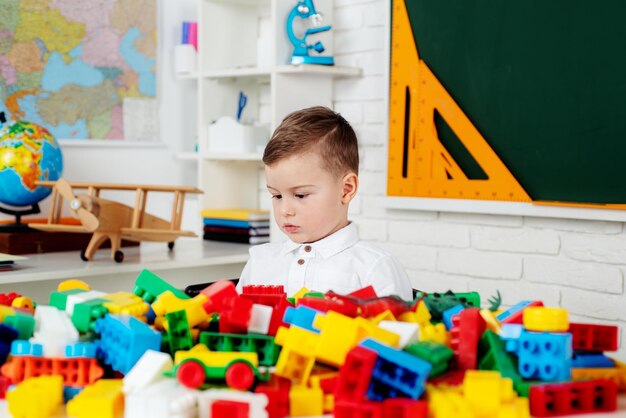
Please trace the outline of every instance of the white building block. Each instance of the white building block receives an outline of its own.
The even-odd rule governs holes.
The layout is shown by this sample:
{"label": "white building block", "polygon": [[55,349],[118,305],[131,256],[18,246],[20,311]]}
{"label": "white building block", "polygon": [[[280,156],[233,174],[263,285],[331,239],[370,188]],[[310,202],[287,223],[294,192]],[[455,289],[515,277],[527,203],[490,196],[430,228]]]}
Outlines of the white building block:
{"label": "white building block", "polygon": [[395,321],[380,321],[378,324],[379,327],[396,334],[400,336],[399,345],[399,349],[403,349],[408,345],[415,342],[419,342],[419,325],[415,323]]}
{"label": "white building block", "polygon": [[211,406],[214,402],[222,400],[241,402],[245,402],[249,404],[249,418],[268,418],[266,407],[268,403],[268,399],[265,394],[257,393],[243,392],[234,390],[222,389],[209,389],[199,393],[198,398],[198,409],[200,417],[213,418],[222,418],[220,417],[212,417],[211,412]]}
{"label": "white building block", "polygon": [[248,333],[255,333],[267,335],[273,311],[273,308],[269,306],[258,304],[253,304],[249,323],[248,328]]}
{"label": "white building block", "polygon": [[65,345],[78,342],[79,334],[66,313],[52,306],[42,305],[38,305],[35,311],[35,328],[33,336],[30,340],[31,343],[38,343],[43,345],[43,354],[47,357],[65,357]]}
{"label": "white building block", "polygon": [[126,395],[125,402],[125,418],[137,418],[141,417],[160,418],[195,418],[198,416],[197,401],[197,397],[200,392],[183,387],[173,378],[161,380],[140,390],[135,391]]}
{"label": "white building block", "polygon": [[123,387],[122,391],[126,394],[132,393],[141,390],[150,385],[165,378],[162,373],[172,370],[173,366],[172,360],[169,354],[159,352],[152,350],[147,350],[129,372],[123,379]]}
{"label": "white building block", "polygon": [[66,307],[65,310],[70,317],[72,316],[75,305],[81,303],[87,302],[87,301],[99,298],[106,295],[106,293],[98,291],[93,290],[84,292],[68,295],[66,303]]}

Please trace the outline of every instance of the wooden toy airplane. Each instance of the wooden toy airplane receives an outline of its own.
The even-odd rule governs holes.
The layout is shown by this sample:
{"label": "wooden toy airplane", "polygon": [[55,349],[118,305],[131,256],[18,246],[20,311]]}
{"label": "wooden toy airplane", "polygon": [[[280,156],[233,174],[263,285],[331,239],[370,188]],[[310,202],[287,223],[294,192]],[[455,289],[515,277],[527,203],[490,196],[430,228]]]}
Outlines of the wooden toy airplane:
{"label": "wooden toy airplane", "polygon": [[[108,238],[111,242],[111,258],[119,263],[123,261],[124,255],[120,249],[122,239],[139,242],[146,241],[167,242],[169,250],[173,248],[175,240],[179,237],[196,237],[193,232],[180,230],[185,193],[202,193],[200,189],[192,187],[164,186],[132,184],[120,184],[77,182],[71,183],[62,178],[57,181],[37,181],[38,185],[52,188],[52,202],[46,223],[30,223],[31,227],[41,230],[55,232],[94,233],[86,249],[81,252],[81,258],[85,261],[91,260],[97,250]],[[145,213],[148,192],[165,192],[174,194],[171,222],[158,217]],[[101,190],[123,190],[136,192],[134,207],[99,197]],[[81,225],[69,225],[60,223],[63,199],[67,200],[74,216],[80,220]],[[74,189],[87,189],[87,194],[74,195]]]}

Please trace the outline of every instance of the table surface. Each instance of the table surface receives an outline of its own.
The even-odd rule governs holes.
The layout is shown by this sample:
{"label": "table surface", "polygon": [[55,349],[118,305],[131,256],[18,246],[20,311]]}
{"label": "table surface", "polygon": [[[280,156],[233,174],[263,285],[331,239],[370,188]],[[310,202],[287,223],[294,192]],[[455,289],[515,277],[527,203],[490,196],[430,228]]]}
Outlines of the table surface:
{"label": "table surface", "polygon": [[166,243],[144,242],[138,246],[121,248],[125,255],[123,263],[117,263],[110,259],[110,249],[99,250],[95,255],[93,261],[83,262],[78,251],[26,255],[27,259],[15,262],[14,270],[0,272],[0,284],[20,283],[47,280],[56,280],[62,277],[82,277],[87,278],[96,276],[123,273],[137,273],[146,268],[155,272],[160,270],[179,269],[207,266],[214,266],[245,263],[248,258],[248,251],[251,245],[211,241],[194,238],[181,239],[177,240],[173,250],[169,252]]}

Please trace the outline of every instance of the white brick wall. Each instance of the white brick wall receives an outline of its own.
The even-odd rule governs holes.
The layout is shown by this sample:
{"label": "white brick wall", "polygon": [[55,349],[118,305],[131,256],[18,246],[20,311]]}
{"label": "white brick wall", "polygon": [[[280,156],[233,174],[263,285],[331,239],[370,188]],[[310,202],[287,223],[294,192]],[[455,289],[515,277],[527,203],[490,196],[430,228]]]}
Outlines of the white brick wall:
{"label": "white brick wall", "polygon": [[[384,209],[379,202],[380,196],[384,196],[386,187],[386,141],[385,122],[386,66],[384,46],[388,29],[384,20],[388,13],[386,0],[335,0],[334,50],[337,64],[360,66],[364,74],[361,78],[340,80],[335,83],[335,108],[351,121],[359,137],[361,148],[361,188],[350,212],[362,236],[396,255],[410,277],[414,287],[426,291],[477,290],[485,301],[500,290],[505,307],[526,299],[539,299],[549,306],[561,306],[569,310],[573,321],[616,324],[622,328],[622,336],[626,335],[626,297],[624,293],[624,273],[626,269],[626,234],[622,223],[615,222],[433,212]],[[626,361],[626,350],[622,349],[616,357]]]}

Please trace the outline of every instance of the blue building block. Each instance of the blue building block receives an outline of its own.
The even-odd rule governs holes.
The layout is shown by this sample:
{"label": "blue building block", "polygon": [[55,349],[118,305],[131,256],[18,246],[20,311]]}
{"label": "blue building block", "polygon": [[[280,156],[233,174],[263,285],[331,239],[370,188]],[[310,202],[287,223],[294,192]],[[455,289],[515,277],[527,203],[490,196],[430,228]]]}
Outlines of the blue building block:
{"label": "blue building block", "polygon": [[108,314],[103,318],[98,319],[95,324],[95,332],[100,334],[100,339],[96,340],[97,353],[97,357],[101,359],[115,370],[126,375],[144,353],[148,349],[160,351],[162,335],[158,332],[150,328],[150,326],[142,322],[136,318],[128,315],[114,315]]}
{"label": "blue building block", "polygon": [[40,357],[43,356],[43,345],[38,343],[31,343],[26,340],[14,340],[11,345],[11,355],[16,356],[36,356]]}
{"label": "blue building block", "polygon": [[80,342],[81,343],[67,344],[65,348],[65,356],[67,357],[96,358],[96,343]]}
{"label": "blue building block", "polygon": [[523,331],[519,339],[518,358],[518,369],[521,376],[526,379],[536,379],[544,381],[560,381],[569,380],[571,376],[572,358],[572,335],[569,333],[547,333],[531,332]]}
{"label": "blue building block", "polygon": [[464,308],[465,307],[461,304],[454,306],[444,311],[442,315],[443,318],[443,322],[447,330],[450,330],[453,326],[452,321],[452,317],[455,315],[459,314]]}
{"label": "blue building block", "polygon": [[533,302],[531,301],[525,300],[527,301],[522,301],[496,316],[497,320],[501,322],[505,320],[512,315],[522,310],[530,304]]}
{"label": "blue building block", "polygon": [[85,388],[79,387],[64,386],[63,390],[64,402],[65,403],[66,403],[72,399],[84,389]]}
{"label": "blue building block", "polygon": [[0,323],[0,364],[4,363],[8,355],[11,351],[11,346],[13,341],[17,340],[19,333],[15,328]]}
{"label": "blue building block", "polygon": [[291,307],[287,307],[284,314],[283,321],[293,326],[297,326],[308,330],[317,333],[321,331],[313,327],[313,322],[317,314],[324,315],[324,313],[303,305],[300,305],[295,308]]}
{"label": "blue building block", "polygon": [[431,364],[404,351],[395,349],[368,338],[362,341],[360,345],[378,353],[378,358],[373,369],[366,397],[370,400],[379,401],[389,398],[405,397],[418,399],[424,391],[426,380],[432,368]]}
{"label": "blue building block", "polygon": [[519,340],[521,335],[524,330],[523,325],[517,324],[502,324],[501,329],[499,335],[501,339],[505,342],[505,347],[506,351],[518,354],[517,353],[519,348]]}
{"label": "blue building block", "polygon": [[575,351],[572,360],[572,368],[615,368],[615,362],[601,353],[593,353],[581,351]]}

